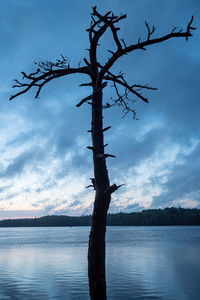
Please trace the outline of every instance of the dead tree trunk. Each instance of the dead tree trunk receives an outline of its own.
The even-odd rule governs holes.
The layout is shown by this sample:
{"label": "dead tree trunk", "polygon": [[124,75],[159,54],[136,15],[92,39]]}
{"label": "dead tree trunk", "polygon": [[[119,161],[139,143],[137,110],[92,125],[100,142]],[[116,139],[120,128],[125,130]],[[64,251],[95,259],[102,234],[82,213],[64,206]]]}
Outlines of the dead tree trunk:
{"label": "dead tree trunk", "polygon": [[92,128],[91,130],[93,146],[94,178],[94,187],[96,192],[93,212],[92,219],[92,223],[90,235],[89,239],[88,256],[88,271],[90,290],[90,295],[92,300],[102,299],[100,300],[106,299],[106,286],[105,263],[105,245],[106,223],[107,213],[109,206],[111,197],[110,193],[106,193],[109,187],[109,180],[104,151],[104,135],[103,131],[102,100],[102,92],[101,87],[98,91],[94,89],[93,93],[92,106]]}
{"label": "dead tree trunk", "polygon": [[[29,74],[22,72],[23,77],[22,81],[15,78],[13,88],[22,88],[19,92],[11,96],[10,100],[27,92],[32,88],[36,88],[36,93],[35,98],[39,97],[42,88],[53,79],[77,73],[89,76],[91,82],[79,85],[93,87],[93,93],[80,101],[76,106],[79,107],[85,103],[92,105],[92,126],[91,130],[93,147],[88,146],[87,148],[93,151],[94,173],[94,178],[92,178],[92,185],[96,192],[92,220],[91,230],[89,239],[88,260],[88,270],[90,289],[90,295],[92,300],[106,300],[106,294],[105,257],[105,246],[106,220],[111,198],[111,194],[118,189],[121,185],[114,184],[110,186],[108,173],[106,165],[106,157],[112,157],[114,155],[104,154],[104,132],[111,127],[103,128],[103,122],[102,109],[111,107],[117,105],[121,107],[125,116],[130,111],[135,119],[134,99],[130,99],[130,94],[148,104],[148,100],[141,91],[157,89],[143,84],[129,84],[125,78],[125,74],[120,71],[118,75],[111,72],[112,66],[117,62],[120,57],[135,51],[144,51],[151,45],[163,42],[172,38],[182,37],[187,39],[192,36],[192,31],[196,29],[191,26],[193,21],[193,15],[185,31],[179,30],[175,27],[167,34],[161,37],[151,38],[156,29],[153,25],[152,29],[146,21],[145,24],[147,31],[147,37],[143,41],[139,38],[137,42],[127,45],[124,39],[119,38],[118,33],[120,29],[116,24],[126,18],[126,14],[120,16],[116,16],[110,11],[103,15],[98,12],[95,5],[92,10],[90,27],[87,30],[89,37],[90,46],[89,51],[89,62],[85,57],[83,60],[85,64],[83,67],[72,68],[67,58],[61,55],[61,59],[57,59],[56,62],[48,61],[40,61],[36,63],[37,67],[36,71]],[[101,38],[109,28],[116,48],[115,50],[108,50],[111,56],[102,66],[97,58],[97,47]],[[117,98],[103,104],[102,91],[107,83],[111,83],[114,88]]]}

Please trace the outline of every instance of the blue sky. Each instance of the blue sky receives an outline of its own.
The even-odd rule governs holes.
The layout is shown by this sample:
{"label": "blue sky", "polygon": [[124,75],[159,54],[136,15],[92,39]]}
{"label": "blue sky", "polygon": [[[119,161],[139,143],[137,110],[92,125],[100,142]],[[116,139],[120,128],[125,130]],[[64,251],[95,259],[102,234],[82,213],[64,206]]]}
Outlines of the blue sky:
{"label": "blue sky", "polygon": [[[147,38],[144,21],[156,26],[155,37],[169,33],[175,25],[185,29],[192,15],[194,15],[194,26],[198,28],[188,42],[180,38],[151,46],[145,51],[132,53],[120,60],[112,71],[125,71],[129,82],[139,84],[148,84],[159,89],[155,91],[147,91],[146,95],[151,102],[147,105],[138,99],[134,105],[139,121],[132,119],[131,115],[123,118],[119,107],[104,111],[104,126],[112,125],[112,129],[105,133],[105,141],[109,143],[108,151],[118,157],[108,160],[108,165],[111,183],[126,184],[113,197],[109,212],[129,212],[147,208],[156,208],[169,206],[200,207],[200,104],[199,100],[200,88],[200,22],[200,1],[170,0],[166,1],[150,0],[99,1],[77,0],[72,1],[34,0],[0,0],[0,76],[1,80],[0,95],[0,218],[39,216],[49,214],[60,214],[75,215],[90,214],[92,210],[94,191],[85,188],[89,183],[89,178],[93,176],[92,157],[86,146],[91,145],[90,136],[87,131],[90,127],[91,108],[86,104],[77,109],[75,105],[91,91],[85,87],[79,88],[79,84],[88,80],[84,76],[76,75],[55,80],[43,89],[38,100],[34,100],[34,90],[10,102],[8,97],[17,91],[12,90],[13,79],[20,78],[20,71],[31,72],[35,69],[34,60],[54,60],[62,54],[68,56],[72,66],[84,65],[83,58],[87,57],[88,37],[86,30],[90,23],[91,6],[96,5],[102,14],[111,9],[116,14],[127,13],[127,19],[121,21],[120,37],[125,39],[128,44]],[[115,49],[109,32],[102,40],[98,53],[100,63],[105,62],[109,55],[106,49]],[[104,100],[114,95],[114,91],[110,86],[105,89]]]}

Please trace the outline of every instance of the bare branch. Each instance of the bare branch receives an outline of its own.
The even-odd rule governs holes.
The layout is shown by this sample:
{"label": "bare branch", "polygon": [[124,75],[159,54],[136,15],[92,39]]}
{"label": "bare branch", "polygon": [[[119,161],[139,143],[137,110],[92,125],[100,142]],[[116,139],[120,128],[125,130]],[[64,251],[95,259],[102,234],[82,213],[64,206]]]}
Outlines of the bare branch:
{"label": "bare branch", "polygon": [[79,85],[79,87],[88,86],[92,86],[92,82],[88,83],[84,83]]}
{"label": "bare branch", "polygon": [[124,39],[121,39],[122,43],[123,43],[124,47],[126,47],[126,43],[125,43]]}
{"label": "bare branch", "polygon": [[185,37],[187,41],[189,39],[188,38],[192,36],[192,35],[191,31],[197,29],[191,26],[191,25],[193,21],[193,15],[192,17],[189,23],[188,23],[186,31],[184,32],[181,30],[177,32],[176,33],[174,27],[171,32],[171,33],[168,34],[158,38],[152,39],[150,38],[153,33],[155,32],[155,27],[153,26],[151,30],[149,26],[147,23],[145,23],[148,31],[148,35],[146,40],[142,42],[138,38],[138,43],[127,46],[126,46],[122,49],[118,48],[118,50],[114,53],[101,70],[99,74],[99,81],[101,81],[104,76],[118,59],[124,55],[136,50],[145,50],[147,46],[154,45],[152,44],[160,43],[172,38],[183,37]]}
{"label": "bare branch", "polygon": [[157,90],[157,88],[148,86],[149,85],[141,85],[135,84],[130,87],[135,88],[144,89],[153,90]]}
{"label": "bare branch", "polygon": [[90,188],[90,187],[94,188],[92,184],[89,185],[84,188]]}
{"label": "bare branch", "polygon": [[101,131],[104,132],[110,129],[112,127],[110,126],[106,127]]}
{"label": "bare branch", "polygon": [[[112,81],[114,85],[114,86],[116,90],[116,83],[117,83],[124,87],[130,92],[134,94],[139,98],[145,102],[147,103],[149,102],[147,98],[145,98],[142,94],[137,92],[134,88],[135,87],[142,87],[142,85],[134,85],[130,86],[125,80],[126,79],[120,80],[120,79],[108,76],[104,76],[104,80],[105,79],[109,81]],[[149,89],[156,90],[156,88],[152,88],[147,86],[143,86],[143,88]]]}
{"label": "bare branch", "polygon": [[11,100],[18,96],[23,94],[30,90],[33,87],[37,87],[35,98],[38,98],[42,87],[53,79],[61,77],[67,75],[73,74],[75,73],[90,74],[90,71],[88,67],[71,68],[69,64],[67,64],[67,59],[63,56],[62,55],[63,60],[56,60],[56,63],[47,61],[45,62],[40,61],[36,63],[35,64],[40,67],[34,72],[28,75],[24,72],[22,72],[24,83],[15,79],[14,81],[18,84],[13,86],[15,88],[24,88],[19,92],[11,96],[10,99]]}
{"label": "bare branch", "polygon": [[76,106],[76,107],[80,107],[83,103],[87,102],[87,101],[92,99],[92,94],[88,96],[81,100]]}
{"label": "bare branch", "polygon": [[[123,113],[124,113],[123,117],[127,115],[130,112],[134,113],[133,114],[133,118],[137,119],[135,109],[130,106],[134,103],[135,103],[135,100],[129,98],[129,93],[131,93],[135,95],[141,99],[145,102],[148,103],[148,99],[143,96],[139,91],[143,89],[153,90],[157,90],[157,88],[151,87],[147,85],[141,85],[137,84],[129,85],[125,79],[124,80],[124,75],[121,71],[118,76],[114,74],[109,71],[107,71],[107,75],[102,78],[112,82],[115,89],[117,95],[117,99],[113,100],[111,97],[112,103],[106,102],[106,104],[102,106],[105,109],[110,108],[116,105],[124,107],[123,108]],[[124,92],[122,95],[119,91],[117,84],[123,87],[124,87]],[[98,64],[100,68],[103,68],[102,64]]]}
{"label": "bare branch", "polygon": [[112,158],[116,158],[116,156],[111,154],[104,154],[105,159],[106,158],[111,157]]}
{"label": "bare branch", "polygon": [[149,26],[149,25],[145,20],[145,25],[147,29],[148,33],[147,40],[149,41],[152,34],[155,32],[156,28],[153,26],[151,30]]}
{"label": "bare branch", "polygon": [[103,110],[104,109],[107,109],[112,107],[116,104],[114,103],[112,103],[112,104],[108,102],[107,101],[105,105],[102,105]]}
{"label": "bare branch", "polygon": [[121,42],[120,41],[118,37],[117,31],[121,30],[120,29],[119,27],[115,27],[114,24],[127,17],[126,14],[122,15],[119,17],[112,15],[111,17],[108,15],[103,16],[98,12],[97,11],[95,6],[93,9],[93,14],[98,17],[98,19],[102,21],[108,28],[109,26],[112,32],[113,36],[113,37],[118,49],[121,50],[122,48]]}
{"label": "bare branch", "polygon": [[113,55],[115,53],[111,50],[106,50]]}
{"label": "bare branch", "polygon": [[[122,49],[122,46],[117,34],[117,31],[121,29],[120,28],[115,26],[114,24],[127,17],[125,16],[127,15],[121,15],[120,17],[116,16],[112,13],[112,15],[110,11],[104,15],[102,15],[97,11],[97,7],[95,6],[91,9],[93,9],[92,14],[92,21],[90,25],[90,28],[86,30],[89,32],[90,48],[90,62],[93,66],[95,65],[97,61],[96,56],[96,49],[98,45],[98,42],[101,37],[108,28],[110,28],[112,32],[114,40],[116,44],[118,49]],[[93,70],[94,72],[97,70]]]}
{"label": "bare branch", "polygon": [[[134,100],[129,98],[129,92],[130,92],[145,102],[148,103],[148,99],[143,96],[139,91],[143,89],[152,90],[157,90],[157,88],[151,87],[147,85],[135,84],[131,85],[127,83],[127,82],[124,78],[124,74],[120,71],[119,75],[116,75],[109,71],[107,71],[107,75],[105,75],[103,79],[105,79],[112,82],[115,89],[117,95],[117,99],[113,100],[113,98],[111,98],[112,102],[108,102],[107,101],[105,105],[103,105],[103,109],[107,109],[112,107],[116,105],[121,106],[123,106],[123,113],[124,113],[123,117],[129,112],[133,112],[133,117],[137,119],[135,111],[132,107],[131,109],[131,104],[135,102]],[[119,90],[117,87],[116,83],[124,87],[124,93],[120,94]],[[103,66],[99,63],[98,64],[98,65],[102,70]]]}
{"label": "bare branch", "polygon": [[118,89],[117,85],[114,81],[114,87],[117,95],[117,99],[115,101],[114,99],[114,104],[123,107],[123,114],[122,118],[125,117],[130,111],[133,115],[133,118],[136,119],[136,113],[134,108],[132,108],[130,104],[135,102],[135,101],[129,98],[128,95],[129,91],[126,90],[128,89],[125,89],[124,94],[120,94],[119,90]]}
{"label": "bare branch", "polygon": [[104,194],[107,195],[109,195],[115,192],[116,190],[125,185],[125,184],[118,185],[114,184],[110,186],[105,190]]}
{"label": "bare branch", "polygon": [[87,149],[92,150],[94,150],[94,147],[90,146],[87,146]]}
{"label": "bare branch", "polygon": [[[146,98],[145,98],[135,90],[133,89],[135,88],[142,89],[157,90],[157,88],[151,87],[150,87],[147,85],[139,85],[135,84],[133,85],[129,85],[124,78],[124,75],[121,71],[119,75],[115,75],[109,71],[107,71],[107,74],[110,76],[104,76],[104,80],[105,79],[109,81],[116,82],[126,88],[131,92],[137,96],[138,97],[142,99],[143,101],[148,103],[148,99]],[[106,107],[103,108],[110,108],[111,106],[108,102]],[[98,65],[102,70],[103,66],[102,65],[98,63]]]}
{"label": "bare branch", "polygon": [[[101,22],[102,23],[101,19],[97,18],[97,20],[95,19],[96,15],[95,14],[96,10],[96,6],[91,9],[93,9],[92,16],[92,21],[90,25],[90,28],[86,30],[89,32],[90,47],[89,51],[90,55],[90,62],[92,65],[96,64],[96,51],[98,44],[98,42],[100,38],[104,33],[108,27],[107,23],[100,26]],[[107,17],[111,13],[109,12],[104,16]]]}
{"label": "bare branch", "polygon": [[85,187],[87,188],[91,187],[95,190],[96,189],[95,184],[95,179],[94,178],[90,178],[91,182],[91,184]]}
{"label": "bare branch", "polygon": [[191,25],[193,21],[193,17],[194,18],[192,15],[190,22],[188,24],[187,29],[187,33],[188,35],[186,37],[186,41],[188,41],[188,37],[191,36],[192,36],[191,31],[192,30],[196,30],[196,28],[195,27],[191,27]]}
{"label": "bare branch", "polygon": [[89,62],[88,62],[86,58],[83,59],[87,66],[90,67],[91,67]]}

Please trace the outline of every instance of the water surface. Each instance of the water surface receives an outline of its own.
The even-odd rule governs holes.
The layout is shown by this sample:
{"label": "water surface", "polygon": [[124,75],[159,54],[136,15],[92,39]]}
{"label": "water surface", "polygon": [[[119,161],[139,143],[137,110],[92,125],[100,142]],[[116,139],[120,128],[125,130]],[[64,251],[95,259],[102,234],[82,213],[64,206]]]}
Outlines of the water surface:
{"label": "water surface", "polygon": [[[107,287],[108,299],[116,300],[121,299],[137,299],[196,300],[200,299],[200,227],[186,226],[174,226],[170,227],[108,227],[107,234]],[[87,271],[87,247],[89,231],[89,227],[42,227],[38,228],[0,228],[0,299],[21,300],[35,299],[40,300],[63,299],[89,299]]]}

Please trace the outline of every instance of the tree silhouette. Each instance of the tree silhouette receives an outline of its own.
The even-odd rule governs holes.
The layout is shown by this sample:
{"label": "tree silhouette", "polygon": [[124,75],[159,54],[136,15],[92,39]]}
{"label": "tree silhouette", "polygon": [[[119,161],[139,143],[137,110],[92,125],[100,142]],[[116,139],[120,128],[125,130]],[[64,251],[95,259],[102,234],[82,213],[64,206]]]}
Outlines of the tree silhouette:
{"label": "tree silhouette", "polygon": [[[113,65],[123,56],[135,51],[140,50],[144,51],[148,46],[162,42],[173,38],[182,37],[187,39],[192,36],[191,31],[195,29],[192,25],[193,17],[190,20],[185,31],[179,30],[175,27],[166,35],[156,38],[152,38],[156,28],[150,26],[145,22],[147,33],[147,37],[143,41],[139,38],[137,42],[129,45],[127,45],[124,39],[120,39],[118,34],[120,29],[117,24],[128,16],[125,15],[117,16],[110,11],[103,15],[98,12],[96,5],[92,9],[90,26],[87,30],[89,37],[89,59],[83,58],[84,66],[72,67],[66,57],[62,56],[54,62],[48,61],[40,61],[36,63],[37,67],[35,72],[28,74],[22,71],[23,81],[15,80],[14,88],[22,88],[19,92],[11,96],[10,100],[27,92],[32,88],[36,88],[36,92],[35,99],[39,96],[42,88],[49,82],[54,79],[64,76],[76,73],[84,74],[88,76],[90,81],[79,86],[87,86],[92,88],[91,94],[80,101],[76,106],[79,107],[85,103],[89,103],[92,113],[92,119],[90,131],[92,139],[92,146],[86,147],[92,151],[94,167],[94,178],[91,178],[91,184],[87,187],[92,187],[95,191],[94,209],[93,210],[91,230],[89,238],[88,255],[88,272],[90,288],[90,295],[91,299],[106,299],[105,259],[105,245],[106,223],[107,214],[111,199],[111,195],[122,185],[110,184],[106,163],[106,158],[115,156],[110,154],[105,153],[104,134],[111,126],[103,128],[103,110],[111,107],[117,105],[122,108],[124,115],[130,112],[136,118],[134,106],[134,102],[131,98],[132,95],[147,103],[148,99],[142,95],[142,90],[155,90],[157,89],[146,85],[128,83],[123,72],[116,74],[111,71]],[[110,30],[116,49],[114,50],[108,50],[110,55],[107,61],[102,65],[97,56],[97,48],[99,45],[99,41],[107,30]],[[115,99],[111,98],[108,103],[103,102],[103,90],[109,82],[111,83],[116,95]]]}

